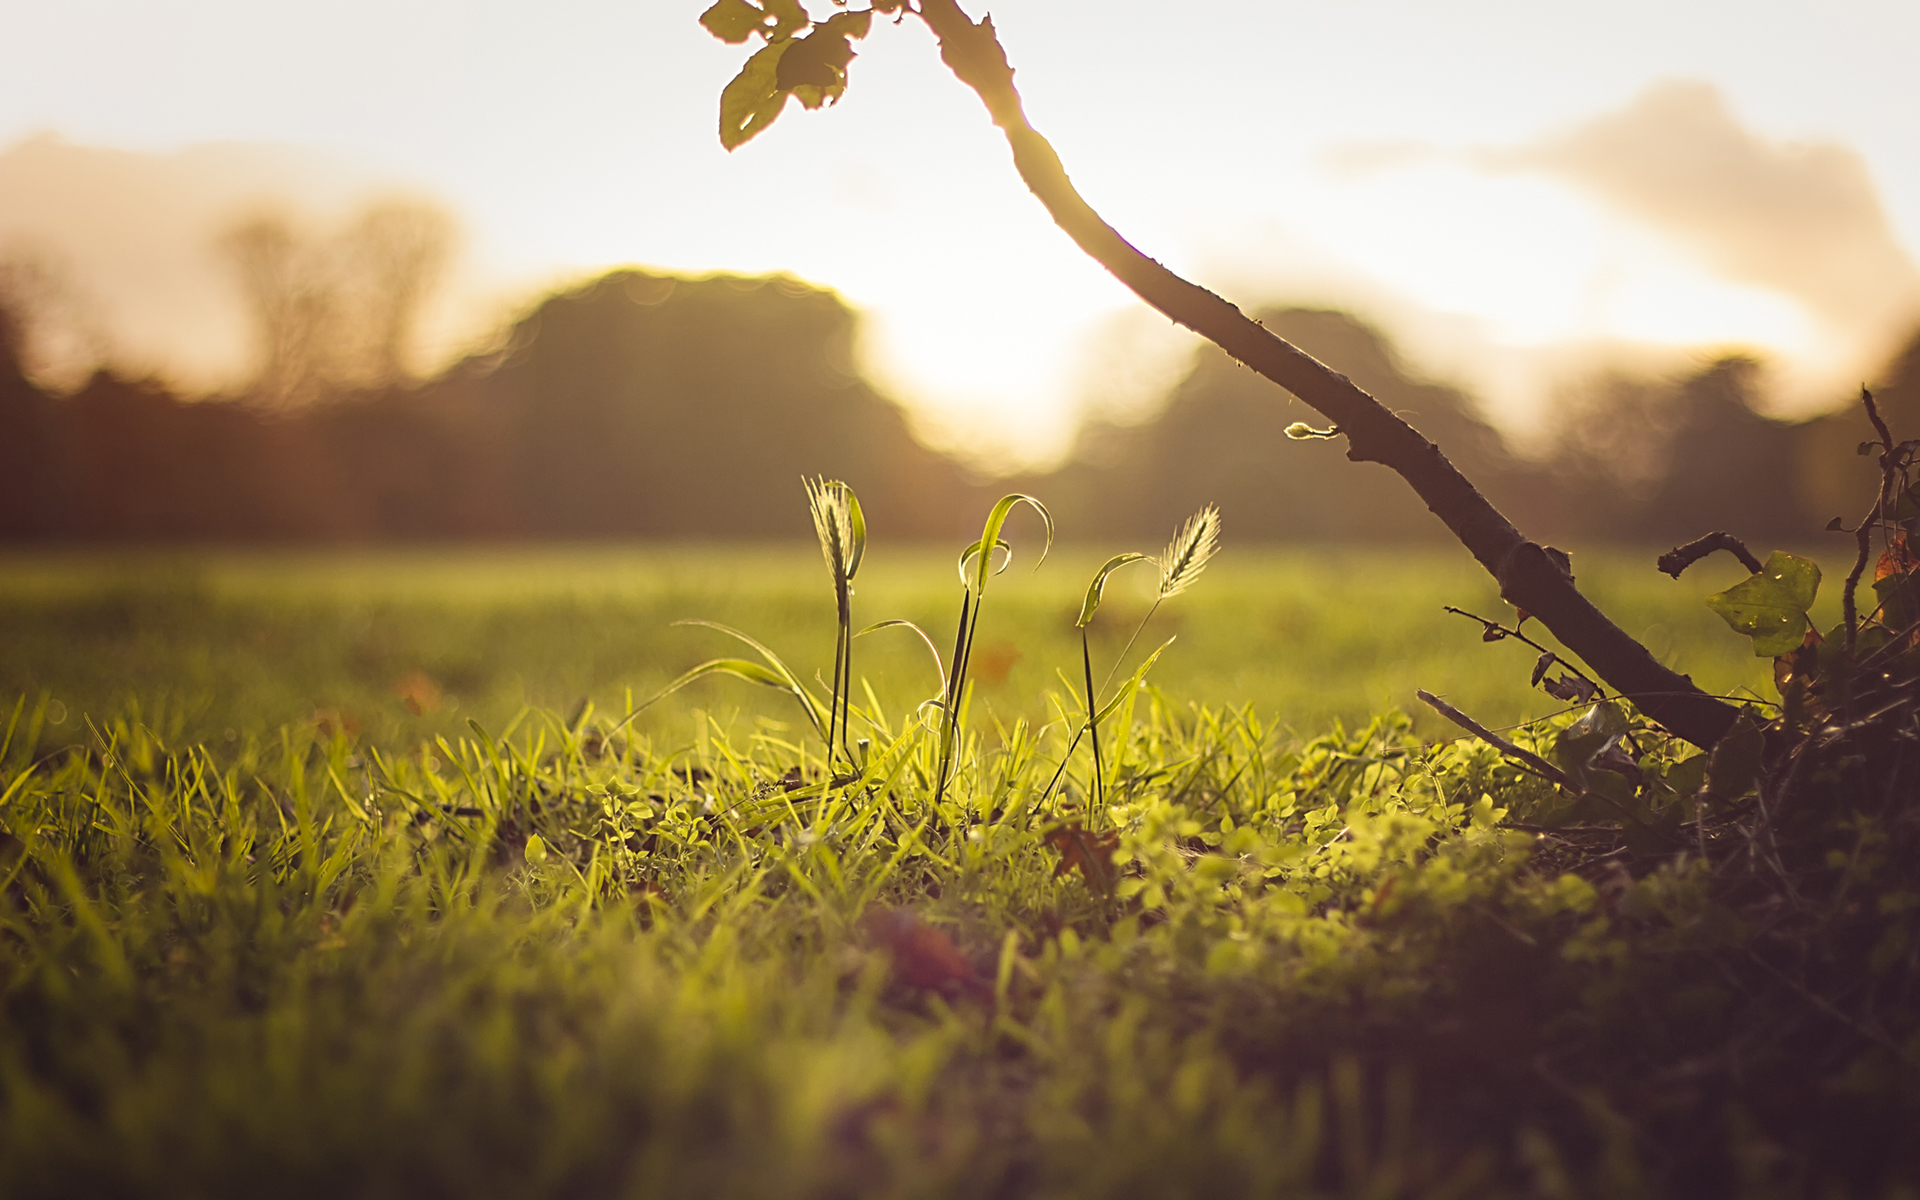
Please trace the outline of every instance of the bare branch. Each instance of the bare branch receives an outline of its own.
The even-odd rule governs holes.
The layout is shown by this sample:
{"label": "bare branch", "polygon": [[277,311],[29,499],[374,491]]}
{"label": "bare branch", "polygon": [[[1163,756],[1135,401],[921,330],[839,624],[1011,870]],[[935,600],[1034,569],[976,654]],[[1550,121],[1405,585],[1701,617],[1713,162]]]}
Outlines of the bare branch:
{"label": "bare branch", "polygon": [[1456,708],[1425,690],[1416,690],[1416,696],[1449,720],[1472,733],[1509,757],[1523,763],[1549,781],[1573,791],[1582,792],[1586,790],[1561,770],[1546,760],[1489,730]]}
{"label": "bare branch", "polygon": [[1859,622],[1855,594],[1871,553],[1871,529],[1894,504],[1894,478],[1897,468],[1896,445],[1871,393],[1864,385],[1861,389],[1861,398],[1869,419],[1878,434],[1882,449],[1879,459],[1882,478],[1873,507],[1855,530],[1857,555],[1844,587],[1842,597],[1846,653],[1852,655],[1856,647]]}
{"label": "bare branch", "polygon": [[1760,574],[1762,565],[1741,540],[1724,531],[1716,531],[1669,551],[1657,560],[1657,568],[1677,580],[1688,567],[1715,551],[1723,550],[1733,553],[1752,574]]}

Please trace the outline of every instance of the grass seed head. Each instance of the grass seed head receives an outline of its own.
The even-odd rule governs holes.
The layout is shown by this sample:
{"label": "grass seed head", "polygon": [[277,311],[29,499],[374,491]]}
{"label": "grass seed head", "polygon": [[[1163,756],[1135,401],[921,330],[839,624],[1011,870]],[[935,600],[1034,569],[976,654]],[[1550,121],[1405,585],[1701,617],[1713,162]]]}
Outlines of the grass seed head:
{"label": "grass seed head", "polygon": [[864,553],[866,534],[863,514],[853,491],[845,482],[818,477],[810,480],[803,478],[813,522],[824,557],[838,587],[844,587],[856,574]]}
{"label": "grass seed head", "polygon": [[1208,505],[1184,524],[1156,562],[1161,574],[1159,597],[1165,599],[1177,595],[1192,585],[1218,548],[1221,519],[1217,506]]}

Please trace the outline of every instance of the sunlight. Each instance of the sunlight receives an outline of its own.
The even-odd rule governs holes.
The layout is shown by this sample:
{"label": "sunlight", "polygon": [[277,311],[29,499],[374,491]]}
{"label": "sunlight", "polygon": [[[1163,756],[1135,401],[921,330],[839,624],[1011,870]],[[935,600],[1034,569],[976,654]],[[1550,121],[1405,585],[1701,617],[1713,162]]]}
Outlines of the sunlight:
{"label": "sunlight", "polygon": [[1798,356],[1823,353],[1819,332],[1800,305],[1778,294],[1717,279],[1686,250],[1657,235],[1624,222],[1566,185],[1542,178],[1487,175],[1457,161],[1429,160],[1341,183],[1319,195],[1312,215],[1327,250],[1413,302],[1433,310],[1478,318],[1496,342],[1522,347],[1574,340],[1614,339],[1670,345],[1738,343]]}

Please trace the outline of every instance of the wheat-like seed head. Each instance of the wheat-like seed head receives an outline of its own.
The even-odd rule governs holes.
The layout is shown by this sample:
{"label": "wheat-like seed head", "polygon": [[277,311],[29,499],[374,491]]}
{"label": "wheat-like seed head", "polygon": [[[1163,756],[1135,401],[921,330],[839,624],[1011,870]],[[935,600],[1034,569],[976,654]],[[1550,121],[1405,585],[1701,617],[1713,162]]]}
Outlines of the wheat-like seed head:
{"label": "wheat-like seed head", "polygon": [[1218,548],[1221,517],[1216,505],[1208,505],[1181,527],[1160,557],[1155,560],[1161,574],[1159,597],[1165,599],[1177,595],[1192,585]]}
{"label": "wheat-like seed head", "polygon": [[856,567],[854,502],[851,490],[844,482],[818,477],[810,480],[803,477],[812,518],[822,551],[837,586],[844,586]]}

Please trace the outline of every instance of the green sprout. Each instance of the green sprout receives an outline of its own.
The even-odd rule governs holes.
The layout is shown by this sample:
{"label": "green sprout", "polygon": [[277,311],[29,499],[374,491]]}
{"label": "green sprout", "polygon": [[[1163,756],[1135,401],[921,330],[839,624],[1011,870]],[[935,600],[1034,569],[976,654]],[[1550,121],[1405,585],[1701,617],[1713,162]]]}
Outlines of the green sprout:
{"label": "green sprout", "polygon": [[861,565],[866,545],[866,527],[862,510],[854,491],[842,481],[820,477],[804,481],[815,530],[835,587],[837,623],[833,675],[829,690],[829,711],[826,735],[829,773],[837,745],[851,763],[854,758],[846,746],[851,684],[851,583]]}

